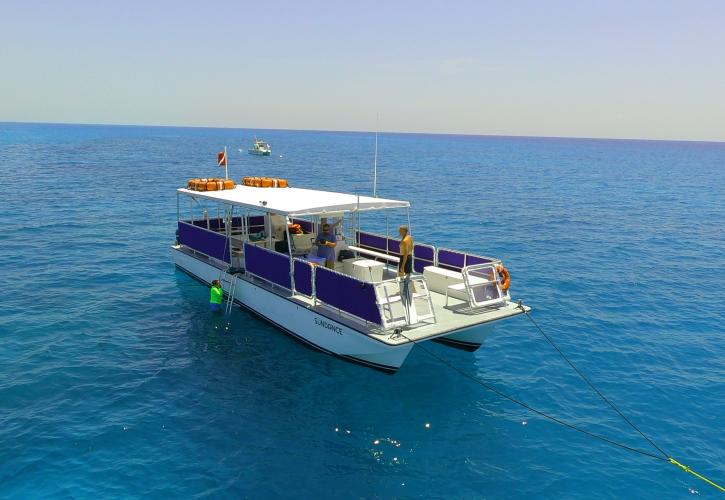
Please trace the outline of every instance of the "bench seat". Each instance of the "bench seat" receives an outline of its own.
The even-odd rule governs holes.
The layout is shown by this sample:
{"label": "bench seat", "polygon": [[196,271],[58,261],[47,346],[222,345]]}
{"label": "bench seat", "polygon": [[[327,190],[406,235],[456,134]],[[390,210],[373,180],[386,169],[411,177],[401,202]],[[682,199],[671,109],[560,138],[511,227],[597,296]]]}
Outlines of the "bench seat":
{"label": "bench seat", "polygon": [[426,266],[423,271],[424,278],[430,291],[436,292],[445,295],[449,286],[453,285],[464,284],[462,273],[442,268],[435,266]]}

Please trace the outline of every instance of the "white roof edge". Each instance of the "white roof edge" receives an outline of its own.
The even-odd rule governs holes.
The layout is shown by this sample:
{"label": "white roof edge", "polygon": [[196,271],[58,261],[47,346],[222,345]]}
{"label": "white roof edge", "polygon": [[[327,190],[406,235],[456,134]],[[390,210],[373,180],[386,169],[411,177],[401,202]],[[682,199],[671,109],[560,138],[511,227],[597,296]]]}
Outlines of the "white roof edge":
{"label": "white roof edge", "polygon": [[222,203],[245,207],[264,212],[270,212],[287,215],[319,215],[327,213],[378,210],[410,207],[409,201],[378,198],[354,194],[298,188],[260,188],[238,185],[234,189],[218,191],[195,191],[180,187],[177,192],[185,195],[217,201]]}

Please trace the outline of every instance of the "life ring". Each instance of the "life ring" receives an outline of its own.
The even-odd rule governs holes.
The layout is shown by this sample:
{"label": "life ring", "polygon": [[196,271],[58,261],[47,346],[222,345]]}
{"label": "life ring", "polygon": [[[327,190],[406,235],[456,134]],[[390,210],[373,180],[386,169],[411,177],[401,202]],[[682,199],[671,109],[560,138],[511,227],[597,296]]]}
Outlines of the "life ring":
{"label": "life ring", "polygon": [[501,289],[505,292],[509,290],[511,283],[510,273],[507,268],[500,264],[496,268],[501,278]]}

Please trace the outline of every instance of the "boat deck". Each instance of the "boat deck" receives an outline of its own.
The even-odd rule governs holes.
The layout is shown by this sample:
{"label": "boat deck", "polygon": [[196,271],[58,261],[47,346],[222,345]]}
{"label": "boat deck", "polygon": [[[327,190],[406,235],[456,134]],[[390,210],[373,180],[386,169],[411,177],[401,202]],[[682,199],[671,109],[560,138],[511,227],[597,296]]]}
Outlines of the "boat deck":
{"label": "boat deck", "polygon": [[[392,346],[402,345],[407,343],[428,340],[507,318],[522,314],[531,310],[528,306],[521,307],[517,303],[508,301],[495,306],[471,309],[467,302],[449,296],[447,306],[445,295],[434,291],[430,291],[431,301],[435,315],[435,323],[432,319],[410,326],[406,325],[386,330],[378,325],[364,321],[324,303],[314,302],[312,298],[297,293],[293,294],[290,290],[274,285],[262,279],[241,273],[240,278],[250,281],[256,285],[305,307],[355,330],[364,332],[373,338],[385,344]],[[184,249],[180,250],[223,271],[218,262]],[[424,302],[422,298],[418,297],[414,300]],[[229,283],[228,276],[222,283]]]}
{"label": "boat deck", "polygon": [[[424,322],[411,326],[404,326],[391,330],[384,330],[380,326],[362,322],[358,319],[337,310],[325,304],[318,303],[313,306],[313,300],[307,296],[287,294],[288,298],[301,303],[325,316],[358,330],[364,329],[372,337],[386,344],[393,346],[401,345],[413,341],[422,341],[445,335],[455,331],[460,331],[483,324],[515,316],[524,313],[518,304],[513,302],[507,302],[503,305],[488,308],[470,309],[466,302],[453,298],[449,298],[447,307],[445,295],[435,292],[430,292],[436,318],[435,322]],[[527,306],[523,306],[526,312],[532,310]],[[275,293],[280,293],[279,288]]]}

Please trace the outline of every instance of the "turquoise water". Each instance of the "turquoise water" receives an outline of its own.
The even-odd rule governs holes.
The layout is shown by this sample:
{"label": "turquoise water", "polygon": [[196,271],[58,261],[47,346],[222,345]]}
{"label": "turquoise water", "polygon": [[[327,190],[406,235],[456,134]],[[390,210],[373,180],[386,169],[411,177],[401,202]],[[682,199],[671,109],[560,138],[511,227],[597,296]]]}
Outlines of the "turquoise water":
{"label": "turquoise water", "polygon": [[[175,188],[191,177],[220,175],[214,154],[227,144],[233,177],[259,174],[289,178],[294,185],[367,193],[371,190],[373,137],[359,133],[0,124],[0,157],[3,230],[0,237],[0,498],[182,497],[379,498],[721,498],[715,490],[670,465],[605,445],[542,419],[468,381],[417,348],[394,377],[315,352],[240,309],[228,319],[209,317],[207,289],[172,266],[169,253],[177,221]],[[725,144],[384,134],[380,136],[380,195],[410,199],[413,205],[412,230],[418,241],[502,257],[512,273],[513,294],[534,307],[534,317],[592,380],[671,455],[717,480],[725,482],[725,313]],[[433,344],[430,349],[500,390],[593,431],[646,450],[648,445],[588,390],[524,317],[503,323],[479,352],[468,353]],[[255,133],[272,143],[275,155],[266,159],[242,154]]]}

